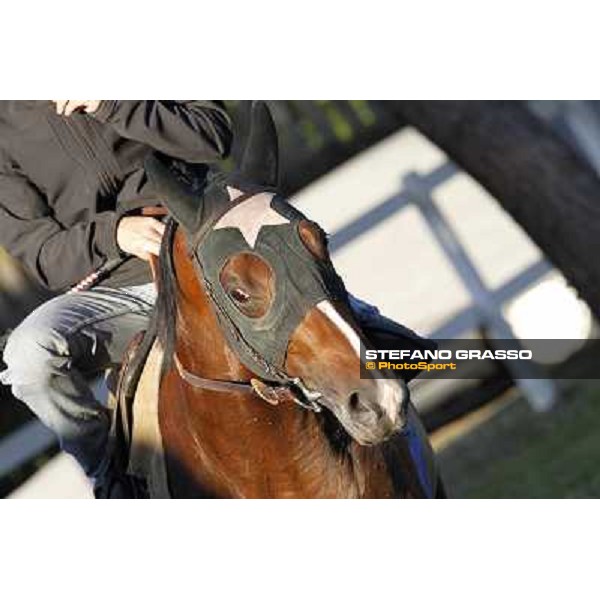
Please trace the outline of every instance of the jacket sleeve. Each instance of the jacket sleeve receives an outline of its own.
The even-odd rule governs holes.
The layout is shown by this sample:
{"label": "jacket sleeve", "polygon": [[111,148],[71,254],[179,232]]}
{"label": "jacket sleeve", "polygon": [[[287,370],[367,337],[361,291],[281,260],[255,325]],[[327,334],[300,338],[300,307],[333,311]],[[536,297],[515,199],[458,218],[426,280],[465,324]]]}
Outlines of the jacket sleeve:
{"label": "jacket sleeve", "polygon": [[121,136],[143,143],[169,156],[193,163],[211,163],[227,157],[232,141],[231,122],[222,102],[193,100],[187,101],[137,101],[103,100],[93,115],[97,119],[112,126]]}
{"label": "jacket sleeve", "polygon": [[[42,194],[22,175],[17,167],[0,151],[0,244],[15,258],[20,260],[37,282],[54,291],[62,291],[70,287],[99,267],[108,259],[120,257],[120,253],[116,240],[116,228],[119,216],[116,212],[108,211],[97,214],[91,221],[78,223],[67,229],[54,219],[51,210]],[[65,253],[65,247],[71,251]]]}

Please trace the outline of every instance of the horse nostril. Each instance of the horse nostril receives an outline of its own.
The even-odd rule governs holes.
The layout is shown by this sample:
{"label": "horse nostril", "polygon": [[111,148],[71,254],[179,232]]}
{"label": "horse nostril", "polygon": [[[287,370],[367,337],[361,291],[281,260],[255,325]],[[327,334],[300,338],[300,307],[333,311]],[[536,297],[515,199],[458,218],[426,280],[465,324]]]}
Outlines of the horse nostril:
{"label": "horse nostril", "polygon": [[363,396],[362,396],[357,392],[352,392],[348,398],[348,409],[358,417],[365,419],[366,418],[379,418],[381,415],[381,411],[378,405],[370,402]]}
{"label": "horse nostril", "polygon": [[348,404],[350,409],[354,411],[359,409],[360,407],[360,400],[358,392],[353,392],[349,397],[349,399]]}
{"label": "horse nostril", "polygon": [[367,392],[360,393],[354,390],[348,397],[348,411],[353,414],[356,419],[364,423],[374,423],[380,420],[385,414],[385,412],[378,402],[372,400]]}

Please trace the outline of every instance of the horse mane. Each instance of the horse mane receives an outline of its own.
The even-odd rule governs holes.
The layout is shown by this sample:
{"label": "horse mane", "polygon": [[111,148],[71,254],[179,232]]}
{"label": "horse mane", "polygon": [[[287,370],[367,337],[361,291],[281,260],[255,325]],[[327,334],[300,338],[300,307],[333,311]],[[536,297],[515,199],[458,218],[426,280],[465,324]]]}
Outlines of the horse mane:
{"label": "horse mane", "polygon": [[170,367],[175,351],[177,306],[176,297],[177,285],[173,257],[173,248],[177,222],[170,216],[166,223],[166,229],[163,237],[158,265],[157,281],[158,293],[155,309],[157,328],[157,336],[163,348],[164,353],[163,368],[163,374]]}

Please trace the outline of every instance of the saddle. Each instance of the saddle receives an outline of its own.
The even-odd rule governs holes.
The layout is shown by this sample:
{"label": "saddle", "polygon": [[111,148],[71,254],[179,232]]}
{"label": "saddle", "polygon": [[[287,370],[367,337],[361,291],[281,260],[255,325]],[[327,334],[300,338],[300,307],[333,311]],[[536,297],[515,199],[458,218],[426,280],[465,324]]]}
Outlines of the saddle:
{"label": "saddle", "polygon": [[158,417],[159,385],[163,359],[162,347],[153,328],[136,335],[130,343],[125,355],[116,387],[109,449],[114,467],[127,476],[132,484],[136,498],[170,498],[169,494],[164,455]]}

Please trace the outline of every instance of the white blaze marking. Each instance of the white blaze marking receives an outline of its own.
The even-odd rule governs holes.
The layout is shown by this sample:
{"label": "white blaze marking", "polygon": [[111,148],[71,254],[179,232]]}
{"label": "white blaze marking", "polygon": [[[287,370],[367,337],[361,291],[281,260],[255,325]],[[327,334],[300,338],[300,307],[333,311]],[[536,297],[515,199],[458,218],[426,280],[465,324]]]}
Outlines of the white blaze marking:
{"label": "white blaze marking", "polygon": [[[378,400],[380,405],[392,421],[396,421],[400,405],[404,398],[404,392],[399,382],[382,378],[373,378],[378,388]],[[359,336],[343,317],[342,317],[329,301],[325,300],[317,304],[317,308],[327,316],[330,321],[334,324],[347,340],[360,359],[360,348],[361,344]]]}
{"label": "white blaze marking", "polygon": [[330,301],[324,300],[317,304],[317,308],[326,315],[329,319],[340,331],[348,341],[358,356],[360,357],[360,340],[357,334],[354,330],[332,305]]}
{"label": "white blaze marking", "polygon": [[[259,233],[263,226],[283,225],[291,222],[272,208],[270,204],[275,194],[263,192],[255,195],[242,202],[230,210],[220,218],[214,226],[214,230],[229,228],[235,228],[239,230],[250,247],[254,248]],[[235,194],[240,191],[233,188],[228,188],[232,201],[239,197]]]}

